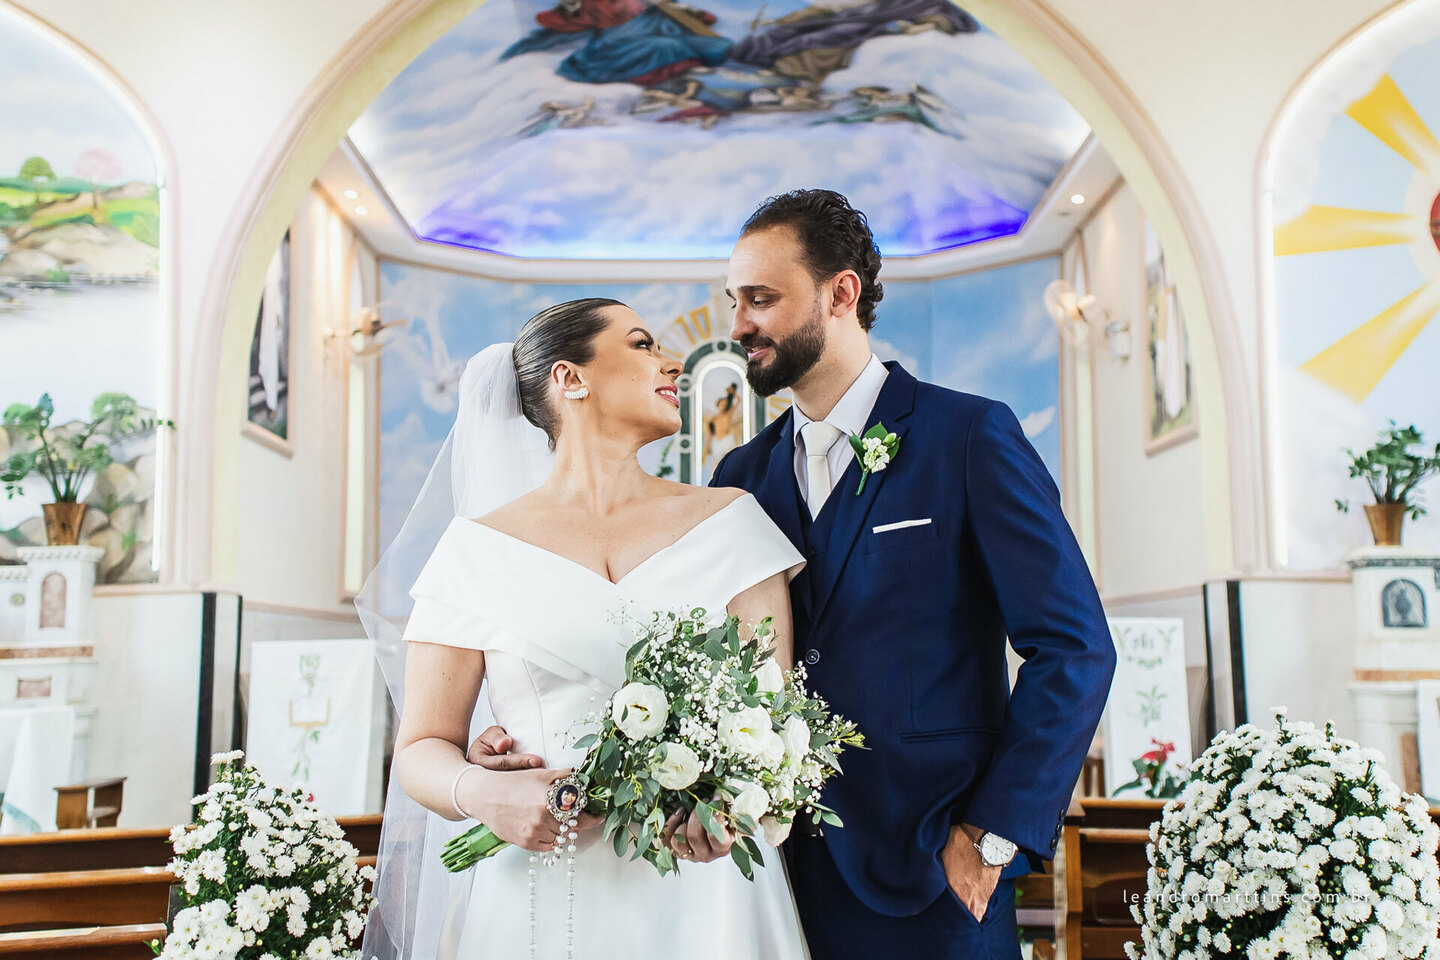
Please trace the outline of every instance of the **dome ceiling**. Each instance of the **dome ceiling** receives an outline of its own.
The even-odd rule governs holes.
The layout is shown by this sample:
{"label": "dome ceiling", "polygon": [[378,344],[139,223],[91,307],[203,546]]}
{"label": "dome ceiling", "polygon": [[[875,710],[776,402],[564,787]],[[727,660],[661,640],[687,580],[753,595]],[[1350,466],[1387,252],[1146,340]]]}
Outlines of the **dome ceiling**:
{"label": "dome ceiling", "polygon": [[949,0],[873,0],[869,3],[709,2],[695,8],[666,0],[566,0],[557,8],[513,0],[490,0],[419,56],[372,104],[351,129],[349,138],[418,239],[521,257],[628,259],[726,257],[743,220],[765,196],[804,185],[838,189],[868,214],[882,252],[889,256],[922,254],[1015,234],[1090,131],[1073,109],[1011,48]]}

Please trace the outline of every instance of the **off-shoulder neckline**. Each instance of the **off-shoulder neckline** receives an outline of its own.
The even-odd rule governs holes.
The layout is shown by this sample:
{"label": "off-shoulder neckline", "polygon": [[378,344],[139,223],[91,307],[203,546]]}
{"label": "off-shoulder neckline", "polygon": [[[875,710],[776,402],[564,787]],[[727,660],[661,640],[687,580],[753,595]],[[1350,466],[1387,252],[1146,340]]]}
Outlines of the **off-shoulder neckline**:
{"label": "off-shoulder neckline", "polygon": [[706,525],[743,500],[754,499],[753,494],[747,491],[695,523],[675,540],[651,553],[634,566],[617,580],[613,580],[598,571],[579,561],[474,519],[458,516],[454,518],[455,522],[483,530],[538,553],[577,568],[599,581],[612,587],[621,587],[639,571],[658,559],[662,555],[677,547]]}

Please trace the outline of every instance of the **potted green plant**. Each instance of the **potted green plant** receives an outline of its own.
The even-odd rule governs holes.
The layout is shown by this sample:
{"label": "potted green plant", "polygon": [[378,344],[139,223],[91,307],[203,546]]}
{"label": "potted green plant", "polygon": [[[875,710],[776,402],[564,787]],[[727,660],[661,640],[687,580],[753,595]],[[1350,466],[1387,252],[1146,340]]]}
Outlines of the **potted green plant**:
{"label": "potted green plant", "polygon": [[[1410,452],[1408,447],[1422,443],[1422,434],[1413,425],[1399,429],[1392,418],[1389,430],[1380,430],[1380,440],[1361,456],[1346,447],[1344,452],[1350,457],[1349,474],[1351,478],[1364,478],[1369,486],[1376,502],[1365,507],[1376,545],[1400,545],[1404,516],[1417,519],[1427,511],[1418,502],[1417,485],[1440,471],[1440,443],[1436,444],[1433,456]],[[1349,501],[1336,499],[1337,510],[1349,513]]]}
{"label": "potted green plant", "polygon": [[32,472],[40,475],[49,486],[55,502],[42,504],[48,542],[52,545],[77,545],[87,505],[79,499],[85,480],[112,464],[111,445],[158,427],[174,428],[173,421],[141,416],[137,402],[126,393],[108,392],[100,394],[92,403],[90,419],[52,427],[53,404],[47,392],[34,406],[17,402],[4,410],[0,422],[17,436],[11,438],[23,449],[10,455],[0,474],[8,499],[23,493],[22,483]]}

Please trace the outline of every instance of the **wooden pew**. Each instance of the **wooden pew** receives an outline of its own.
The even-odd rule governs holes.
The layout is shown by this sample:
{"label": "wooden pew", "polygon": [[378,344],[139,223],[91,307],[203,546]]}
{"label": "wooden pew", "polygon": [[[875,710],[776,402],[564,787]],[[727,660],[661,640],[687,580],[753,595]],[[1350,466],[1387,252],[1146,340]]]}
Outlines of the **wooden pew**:
{"label": "wooden pew", "polygon": [[153,960],[154,955],[148,944],[152,940],[165,938],[166,928],[162,923],[67,929],[28,933],[0,934],[0,960]]}
{"label": "wooden pew", "polygon": [[55,930],[60,928],[155,923],[166,921],[172,874],[162,867],[129,868],[0,875],[0,932]]}
{"label": "wooden pew", "polygon": [[[163,866],[171,860],[172,852],[166,827],[140,829],[108,827],[0,837],[0,875],[11,873],[34,873],[150,866]],[[381,817],[377,814],[336,818],[347,840],[356,846],[360,856],[375,856],[378,852]]]}
{"label": "wooden pew", "polygon": [[[170,890],[175,877],[164,867],[148,867],[0,875],[0,933],[15,932],[53,931],[66,928],[163,923],[167,920]],[[357,864],[375,866],[375,856],[357,858]]]}
{"label": "wooden pew", "polygon": [[[173,877],[165,867],[172,855],[167,830],[98,829],[0,838],[0,912],[0,933],[34,933],[41,930],[49,934],[68,928],[104,928],[165,923]],[[337,819],[348,840],[361,851],[357,863],[373,866],[378,852],[380,821],[379,815]],[[6,949],[20,949],[12,937]],[[123,956],[126,944],[114,946]]]}

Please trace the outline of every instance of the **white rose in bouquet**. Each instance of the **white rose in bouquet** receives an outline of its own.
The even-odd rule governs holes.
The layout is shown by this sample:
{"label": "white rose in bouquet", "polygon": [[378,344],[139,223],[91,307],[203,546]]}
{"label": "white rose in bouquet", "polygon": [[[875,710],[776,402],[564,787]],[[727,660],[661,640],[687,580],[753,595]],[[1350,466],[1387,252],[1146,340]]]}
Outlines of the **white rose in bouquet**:
{"label": "white rose in bouquet", "polygon": [[771,657],[762,664],[756,671],[756,676],[759,693],[777,693],[782,690],[784,681],[783,670],[775,659]]}
{"label": "white rose in bouquet", "polygon": [[797,766],[803,762],[810,748],[811,732],[808,726],[801,717],[793,715],[786,719],[779,734],[784,744],[786,756],[792,764]]}
{"label": "white rose in bouquet", "polygon": [[655,777],[661,787],[671,790],[680,790],[689,787],[698,779],[702,765],[700,759],[693,750],[683,744],[672,742],[662,744],[664,757],[655,768]]}
{"label": "white rose in bouquet", "polygon": [[662,732],[669,715],[668,704],[664,691],[657,687],[646,683],[632,682],[625,685],[616,693],[612,701],[612,717],[620,731],[632,740],[638,740]]}
{"label": "white rose in bouquet", "polygon": [[718,736],[721,743],[735,752],[756,758],[769,767],[778,766],[785,755],[785,743],[772,728],[770,713],[762,707],[749,707],[727,714],[720,719]]}
{"label": "white rose in bouquet", "polygon": [[748,817],[751,821],[758,822],[768,810],[770,801],[767,791],[760,785],[750,781],[734,779],[726,781],[725,787],[736,795],[729,805],[732,815],[737,818]]}
{"label": "white rose in bouquet", "polygon": [[761,818],[760,823],[765,841],[772,846],[777,847],[787,839],[791,831],[792,824],[788,822],[782,822],[773,816],[766,816]]}

